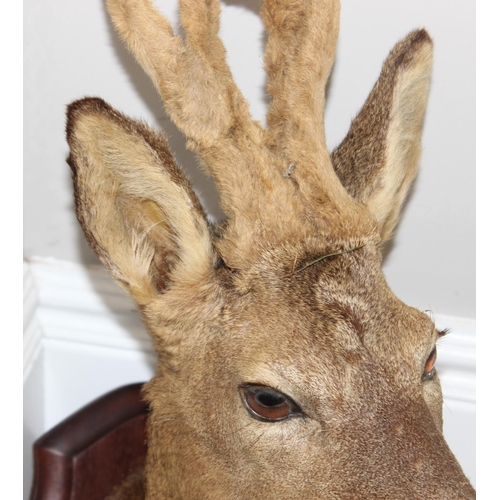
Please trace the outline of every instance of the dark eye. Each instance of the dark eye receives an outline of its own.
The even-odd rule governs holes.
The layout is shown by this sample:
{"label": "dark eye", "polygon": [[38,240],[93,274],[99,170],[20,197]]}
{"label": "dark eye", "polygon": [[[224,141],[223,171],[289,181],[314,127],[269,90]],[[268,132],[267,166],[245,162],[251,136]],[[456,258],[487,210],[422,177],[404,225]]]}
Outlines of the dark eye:
{"label": "dark eye", "polygon": [[301,415],[302,413],[300,409],[293,400],[278,390],[266,386],[256,385],[245,385],[240,388],[242,396],[248,411],[252,417],[262,421],[271,422],[277,422],[288,418],[292,416]]}
{"label": "dark eye", "polygon": [[433,379],[436,373],[435,366],[436,361],[437,357],[437,352],[436,347],[434,347],[431,352],[425,364],[424,371],[422,377],[422,381],[430,380]]}

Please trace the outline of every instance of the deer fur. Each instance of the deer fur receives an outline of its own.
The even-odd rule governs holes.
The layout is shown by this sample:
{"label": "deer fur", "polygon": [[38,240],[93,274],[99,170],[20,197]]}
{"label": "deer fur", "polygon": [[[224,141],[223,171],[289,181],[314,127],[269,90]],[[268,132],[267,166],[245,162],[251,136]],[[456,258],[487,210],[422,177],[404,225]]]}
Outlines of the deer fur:
{"label": "deer fur", "polygon": [[[131,120],[98,98],[85,98],[68,106],[67,136],[74,179],[77,216],[90,245],[113,276],[136,301],[158,354],[157,372],[144,391],[152,409],[148,422],[148,450],[143,489],[131,480],[115,498],[179,499],[473,499],[476,495],[442,436],[442,395],[438,376],[427,368],[433,348],[441,335],[427,315],[401,302],[388,287],[381,270],[381,248],[397,224],[403,202],[417,173],[421,136],[432,65],[432,41],[425,30],[414,31],[395,46],[383,66],[380,77],[341,145],[331,155],[327,150],[324,127],[325,86],[332,67],[339,27],[340,3],[336,0],[263,0],[262,17],[268,33],[265,62],[270,100],[266,129],[251,118],[248,105],[233,81],[218,34],[220,6],[217,0],[179,0],[183,35],[176,35],[168,21],[157,12],[149,0],[107,0],[107,8],[117,32],[156,86],[167,112],[216,182],[227,221],[215,226],[210,224],[189,182],[175,162],[164,136],[138,121]],[[280,421],[259,421],[248,407],[248,386],[281,391],[293,412]]]}

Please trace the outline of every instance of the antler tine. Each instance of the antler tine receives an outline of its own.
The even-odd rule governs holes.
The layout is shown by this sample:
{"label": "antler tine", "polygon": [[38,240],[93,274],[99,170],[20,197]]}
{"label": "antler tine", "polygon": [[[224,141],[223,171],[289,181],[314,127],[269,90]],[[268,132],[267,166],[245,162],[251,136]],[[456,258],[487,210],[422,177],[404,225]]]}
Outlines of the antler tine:
{"label": "antler tine", "polygon": [[[238,200],[242,198],[237,186],[244,186],[246,190],[260,173],[248,158],[261,141],[263,132],[260,126],[251,119],[247,103],[236,86],[226,62],[223,44],[218,36],[220,5],[217,0],[180,0],[181,21],[185,32],[185,39],[175,35],[171,25],[153,6],[150,0],[107,0],[108,11],[119,34],[144,70],[150,77],[163,99],[166,111],[178,128],[183,131],[188,140],[188,146],[195,151],[203,161],[204,166],[218,184],[222,208],[228,215],[243,208],[238,208]],[[252,167],[253,171],[244,172],[244,166]],[[245,142],[245,147],[241,147],[240,141]]]}
{"label": "antler tine", "polygon": [[268,40],[265,57],[266,69],[268,76],[268,90],[273,99],[267,117],[268,126],[267,144],[285,155],[287,161],[295,164],[294,174],[303,190],[310,192],[306,197],[320,198],[324,200],[325,196],[339,198],[346,194],[330,165],[324,131],[325,86],[333,64],[339,27],[340,4],[338,0],[265,0],[262,10],[262,17],[268,32]]}
{"label": "antler tine", "polygon": [[[183,74],[179,77],[183,86],[192,85],[196,86],[190,94],[189,98],[203,99],[207,97],[216,98],[215,102],[203,102],[204,106],[209,106],[208,120],[206,124],[207,130],[202,132],[212,134],[217,133],[219,138],[224,137],[229,133],[234,134],[235,130],[251,130],[258,127],[251,119],[247,103],[234,82],[229,68],[226,61],[226,51],[218,35],[220,21],[220,4],[218,0],[179,0],[182,25],[186,34],[186,47],[188,52],[192,52],[192,59],[189,63],[188,71],[192,72],[190,76],[197,79],[193,82],[183,79]],[[217,118],[225,120],[217,127]],[[212,122],[215,117],[216,124]]]}
{"label": "antler tine", "polygon": [[265,0],[262,10],[262,16],[269,35],[265,58],[269,92],[273,99],[268,114],[268,126],[280,146],[298,131],[302,135],[311,135],[308,139],[323,140],[323,133],[317,134],[318,130],[323,132],[324,98],[325,86],[333,64],[339,27],[340,4],[338,0]]}

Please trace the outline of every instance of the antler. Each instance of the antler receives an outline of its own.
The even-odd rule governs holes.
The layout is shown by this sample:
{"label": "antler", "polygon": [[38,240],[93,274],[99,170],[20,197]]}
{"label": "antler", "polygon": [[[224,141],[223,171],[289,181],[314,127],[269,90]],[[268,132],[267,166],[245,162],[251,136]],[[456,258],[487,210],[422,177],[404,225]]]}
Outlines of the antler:
{"label": "antler", "polygon": [[219,188],[222,208],[231,219],[249,209],[245,204],[247,192],[259,189],[258,185],[269,182],[269,172],[253,159],[260,155],[263,130],[250,116],[247,103],[236,86],[225,60],[225,50],[218,36],[220,7],[218,0],[197,1],[193,0],[180,0],[180,12],[185,38],[175,36],[171,25],[152,5],[150,0],[108,0],[107,5],[114,25],[129,49],[152,80],[162,97],[167,112],[175,124],[187,136],[188,146],[200,156],[206,169],[214,178]]}
{"label": "antler", "polygon": [[305,1],[301,0],[268,0],[263,3],[262,16],[269,34],[265,57],[269,93],[272,97],[272,102],[267,115],[269,141],[271,145],[280,149],[293,161],[299,161],[310,175],[316,169],[323,183],[325,178],[332,177],[327,154],[324,130],[325,87],[334,59],[339,28],[340,3],[336,0]]}
{"label": "antler", "polygon": [[335,54],[339,27],[340,4],[338,0],[266,0],[263,5],[262,16],[269,35],[265,58],[269,92],[272,97],[272,102],[267,115],[268,128],[266,142],[270,148],[277,151],[293,168],[288,173],[302,194],[306,210],[314,214],[313,218],[320,227],[323,220],[330,226],[334,216],[339,236],[343,233],[341,226],[352,232],[356,225],[361,232],[370,233],[373,229],[370,217],[347,193],[332,168],[326,144],[324,125],[325,87],[330,74]]}
{"label": "antler", "polygon": [[218,36],[220,4],[215,0],[200,1],[192,0],[180,0],[181,17],[186,36],[184,40],[175,35],[171,25],[152,5],[151,0],[108,0],[107,5],[114,25],[129,49],[152,80],[162,97],[166,110],[176,125],[201,149],[208,149],[234,129],[243,130],[254,135],[260,128],[250,120],[247,104],[234,83],[225,60],[225,51]]}
{"label": "antler", "polygon": [[269,81],[269,91],[273,99],[268,116],[269,130],[265,131],[251,119],[247,103],[235,85],[225,59],[225,50],[218,36],[220,5],[217,0],[180,0],[181,21],[185,32],[184,38],[175,35],[169,22],[153,8],[150,0],[108,0],[108,10],[120,35],[160,92],[167,112],[178,127],[188,137],[188,146],[195,150],[218,185],[222,208],[230,218],[224,238],[234,247],[250,248],[255,246],[255,238],[271,233],[281,239],[311,231],[331,232],[334,224],[338,235],[352,235],[352,228],[356,227],[363,233],[372,232],[373,224],[365,209],[348,195],[332,168],[325,140],[323,117],[325,85],[332,66],[339,24],[339,4],[337,0],[265,0],[262,15],[270,35],[265,57]]}

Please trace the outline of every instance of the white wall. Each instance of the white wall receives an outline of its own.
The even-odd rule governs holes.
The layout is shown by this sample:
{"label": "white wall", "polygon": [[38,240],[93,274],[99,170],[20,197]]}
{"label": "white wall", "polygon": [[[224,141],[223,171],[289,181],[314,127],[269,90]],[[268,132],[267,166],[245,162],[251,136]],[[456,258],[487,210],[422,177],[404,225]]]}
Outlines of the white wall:
{"label": "white wall", "polygon": [[[383,61],[394,43],[413,28],[426,26],[435,40],[435,67],[424,134],[421,172],[409,200],[397,235],[385,263],[388,281],[402,299],[417,307],[452,316],[475,318],[475,3],[469,0],[344,0],[337,59],[330,84],[326,114],[327,137],[331,148],[340,141],[379,73]],[[213,185],[197,170],[194,158],[184,150],[182,137],[164,117],[161,104],[152,86],[112,31],[101,0],[70,1],[66,0],[25,0],[25,107],[25,256],[49,256],[74,262],[92,263],[96,260],[87,248],[74,217],[70,175],[65,160],[68,151],[64,137],[64,106],[71,101],[86,95],[99,95],[130,116],[145,118],[152,124],[164,126],[171,137],[171,146],[181,164],[188,170],[210,213],[217,218],[220,214]],[[260,2],[253,0],[229,0],[224,2],[221,33],[228,50],[228,57],[237,82],[248,99],[255,117],[265,121],[265,77],[262,69],[263,29],[257,13]],[[177,1],[157,0],[159,7],[173,19],[177,19]]]}

